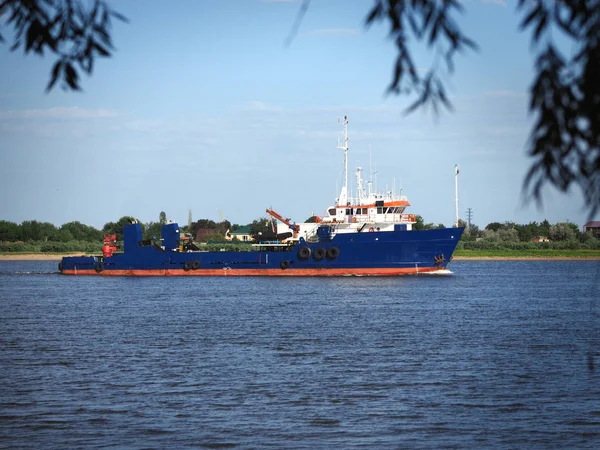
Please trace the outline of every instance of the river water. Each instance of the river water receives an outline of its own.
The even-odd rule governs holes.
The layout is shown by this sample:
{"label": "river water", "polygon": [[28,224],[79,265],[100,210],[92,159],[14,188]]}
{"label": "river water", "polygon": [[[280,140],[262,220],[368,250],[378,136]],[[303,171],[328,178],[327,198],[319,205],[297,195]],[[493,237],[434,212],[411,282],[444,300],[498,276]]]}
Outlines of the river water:
{"label": "river water", "polygon": [[79,448],[102,447],[145,448],[491,448],[600,448],[600,261],[461,262],[451,263],[452,275],[387,278],[139,278],[69,277],[56,274],[56,262],[0,262],[0,446],[4,448]]}

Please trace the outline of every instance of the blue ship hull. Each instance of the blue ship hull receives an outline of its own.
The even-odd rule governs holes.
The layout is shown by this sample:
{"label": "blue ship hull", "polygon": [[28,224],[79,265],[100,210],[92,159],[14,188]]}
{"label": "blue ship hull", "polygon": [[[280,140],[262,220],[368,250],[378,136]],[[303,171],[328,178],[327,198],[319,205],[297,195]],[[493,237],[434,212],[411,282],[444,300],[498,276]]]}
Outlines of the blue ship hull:
{"label": "blue ship hull", "polygon": [[429,230],[411,230],[399,229],[394,231],[334,233],[332,227],[325,225],[320,226],[314,243],[303,240],[291,245],[275,245],[265,244],[257,247],[252,251],[193,251],[183,252],[179,250],[179,231],[176,223],[163,226],[163,243],[161,247],[143,244],[140,224],[133,224],[124,227],[124,252],[107,257],[97,256],[65,257],[58,267],[62,274],[76,275],[167,276],[171,275],[194,276],[350,276],[370,275],[380,276],[427,273],[446,269],[464,228],[449,228]]}

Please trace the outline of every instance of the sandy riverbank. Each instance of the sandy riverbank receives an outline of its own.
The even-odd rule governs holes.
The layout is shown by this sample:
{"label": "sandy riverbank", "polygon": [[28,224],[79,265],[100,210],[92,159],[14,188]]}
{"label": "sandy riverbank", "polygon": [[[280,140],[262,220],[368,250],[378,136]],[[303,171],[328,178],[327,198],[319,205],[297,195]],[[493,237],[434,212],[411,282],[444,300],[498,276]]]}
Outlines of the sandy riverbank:
{"label": "sandy riverbank", "polygon": [[65,256],[82,256],[82,253],[62,254],[54,254],[36,253],[31,254],[0,254],[0,261],[59,261]]}

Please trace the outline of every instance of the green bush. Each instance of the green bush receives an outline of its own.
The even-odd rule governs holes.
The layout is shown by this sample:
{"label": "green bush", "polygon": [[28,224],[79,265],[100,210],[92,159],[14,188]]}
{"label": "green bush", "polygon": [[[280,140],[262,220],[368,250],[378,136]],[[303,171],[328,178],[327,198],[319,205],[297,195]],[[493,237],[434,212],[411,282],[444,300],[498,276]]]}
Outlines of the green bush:
{"label": "green bush", "polygon": [[222,249],[225,251],[234,251],[238,252],[247,251],[251,251],[253,248],[251,244],[241,243],[215,243],[199,244],[198,247],[203,251],[219,251]]}
{"label": "green bush", "polygon": [[582,248],[593,250],[600,250],[600,239],[592,239],[582,244]]}
{"label": "green bush", "polygon": [[103,244],[101,243],[87,242],[85,244],[85,252],[90,253],[101,253],[102,251]]}
{"label": "green bush", "polygon": [[102,250],[102,243],[98,243],[74,240],[67,242],[54,241],[40,242],[24,242],[20,241],[14,242],[0,242],[0,253],[71,253],[75,252],[90,253],[100,253]]}
{"label": "green bush", "polygon": [[40,251],[40,247],[38,243],[23,242],[19,241],[17,242],[0,242],[0,252],[11,253],[36,253]]}
{"label": "green bush", "polygon": [[59,242],[53,241],[40,244],[40,251],[43,253],[69,253],[73,252],[92,253],[100,253],[102,249],[102,244],[83,241],[79,241]]}
{"label": "green bush", "polygon": [[[457,250],[512,250],[577,250],[584,248],[597,249],[592,242],[591,247],[584,246],[576,240],[553,242],[543,242],[539,243],[525,242],[495,241],[482,240],[478,241],[459,242]],[[461,248],[460,244],[464,244]]]}

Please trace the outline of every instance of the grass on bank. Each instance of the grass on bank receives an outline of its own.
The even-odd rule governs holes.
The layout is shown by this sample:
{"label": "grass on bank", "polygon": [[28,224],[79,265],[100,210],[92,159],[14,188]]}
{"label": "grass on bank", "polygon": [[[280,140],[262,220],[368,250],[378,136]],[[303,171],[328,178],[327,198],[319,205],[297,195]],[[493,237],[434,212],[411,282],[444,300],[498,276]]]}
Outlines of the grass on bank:
{"label": "grass on bank", "polygon": [[453,256],[466,258],[471,257],[488,257],[492,258],[511,257],[517,258],[521,257],[525,258],[529,257],[546,258],[600,258],[600,250],[578,249],[579,250],[563,249],[558,250],[554,249],[525,249],[481,250],[457,250],[454,252]]}

